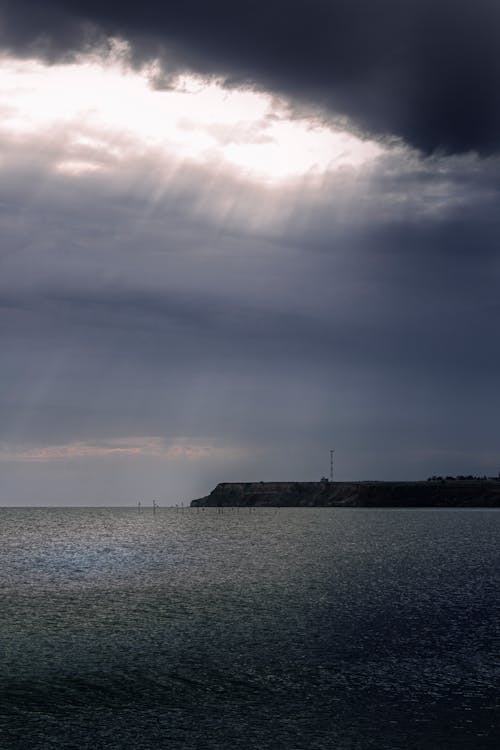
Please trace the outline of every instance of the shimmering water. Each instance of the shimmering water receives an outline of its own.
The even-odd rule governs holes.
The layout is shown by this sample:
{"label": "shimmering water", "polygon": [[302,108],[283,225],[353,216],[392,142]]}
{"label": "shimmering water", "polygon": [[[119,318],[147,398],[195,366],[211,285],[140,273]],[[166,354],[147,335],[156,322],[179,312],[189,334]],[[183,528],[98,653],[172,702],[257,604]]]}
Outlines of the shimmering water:
{"label": "shimmering water", "polygon": [[7,750],[59,749],[126,750],[245,748],[251,749],[420,750],[494,749],[500,744],[500,511],[426,511],[313,509],[201,510],[162,509],[156,514],[128,509],[4,509],[0,511],[0,692],[0,748]]}

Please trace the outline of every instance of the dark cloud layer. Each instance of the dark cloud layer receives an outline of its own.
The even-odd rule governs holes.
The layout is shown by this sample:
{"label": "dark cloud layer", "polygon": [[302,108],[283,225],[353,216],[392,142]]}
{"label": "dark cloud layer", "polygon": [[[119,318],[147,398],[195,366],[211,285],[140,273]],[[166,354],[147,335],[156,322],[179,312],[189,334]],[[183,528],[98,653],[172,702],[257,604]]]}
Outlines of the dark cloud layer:
{"label": "dark cloud layer", "polygon": [[497,151],[500,146],[500,4],[492,0],[323,0],[278,0],[230,2],[226,0],[180,2],[99,2],[72,0],[42,3],[26,0],[0,3],[3,10],[3,44],[26,54],[31,49],[44,50],[49,57],[65,56],[103,35],[120,35],[132,42],[137,63],[158,55],[163,57],[168,71],[186,67],[203,74],[225,76],[229,82],[244,82],[273,90],[337,115],[348,116],[359,129],[382,136],[396,136],[427,153],[437,150],[458,153],[472,150],[483,154]]}

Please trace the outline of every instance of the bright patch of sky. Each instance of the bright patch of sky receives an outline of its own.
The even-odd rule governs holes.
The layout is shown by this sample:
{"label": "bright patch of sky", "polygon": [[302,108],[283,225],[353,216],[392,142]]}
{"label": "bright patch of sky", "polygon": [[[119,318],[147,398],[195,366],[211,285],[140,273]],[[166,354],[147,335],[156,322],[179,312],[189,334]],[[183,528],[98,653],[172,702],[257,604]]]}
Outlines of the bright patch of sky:
{"label": "bright patch of sky", "polygon": [[0,56],[0,135],[18,140],[38,138],[53,139],[55,134],[64,147],[51,147],[54,170],[76,175],[113,169],[113,165],[153,149],[160,152],[168,160],[186,160],[200,164],[223,163],[249,179],[276,182],[307,175],[321,175],[342,167],[358,168],[371,162],[382,153],[382,147],[372,141],[364,140],[345,130],[331,128],[313,119],[293,117],[287,104],[267,94],[252,90],[227,89],[217,80],[206,81],[188,74],[177,78],[169,88],[160,89],[153,87],[154,69],[133,70],[127,62],[127,48],[122,44],[115,44],[114,52],[105,56],[88,55],[70,63],[49,65],[39,60]]}

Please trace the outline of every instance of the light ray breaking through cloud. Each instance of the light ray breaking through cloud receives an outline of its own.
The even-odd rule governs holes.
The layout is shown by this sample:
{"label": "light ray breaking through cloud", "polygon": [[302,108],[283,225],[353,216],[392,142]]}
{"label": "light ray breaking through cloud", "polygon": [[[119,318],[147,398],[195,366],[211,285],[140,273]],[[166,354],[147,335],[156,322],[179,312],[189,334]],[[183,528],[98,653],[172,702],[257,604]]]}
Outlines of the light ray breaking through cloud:
{"label": "light ray breaking through cloud", "polygon": [[[53,5],[51,45],[42,48],[11,6],[0,61],[0,334],[2,338],[0,404],[0,503],[130,503],[149,495],[175,502],[206,493],[215,480],[316,479],[327,473],[330,447],[336,448],[338,478],[420,478],[437,473],[494,474],[500,447],[496,417],[500,357],[495,344],[499,322],[499,158],[485,120],[488,107],[475,114],[486,125],[482,141],[469,121],[430,114],[426,103],[437,89],[427,74],[406,94],[408,102],[419,90],[422,106],[407,124],[398,93],[385,83],[408,80],[408,70],[421,71],[421,58],[401,70],[388,54],[372,68],[351,55],[349,34],[335,53],[324,49],[319,26],[306,64],[285,76],[279,56],[254,50],[243,30],[233,27],[242,49],[228,49],[224,35],[215,56],[202,28],[192,38],[173,13],[168,40],[161,28],[169,9],[161,10],[158,29],[148,31],[159,43],[148,47],[112,2],[106,13],[121,19],[110,33],[103,9],[93,16],[99,45],[83,44],[67,29],[80,27],[79,3],[70,2],[64,11]],[[359,22],[334,3],[347,31]],[[275,29],[277,49],[287,54],[289,40]],[[332,54],[351,71],[327,69]],[[438,88],[448,94],[445,77],[438,71]],[[392,38],[371,18],[380,39]]]}
{"label": "light ray breaking through cloud", "polygon": [[249,89],[228,89],[216,80],[204,80],[191,75],[179,76],[171,87],[163,91],[151,87],[151,68],[140,71],[133,70],[127,62],[127,46],[115,43],[115,52],[100,58],[95,55],[82,56],[79,60],[50,66],[37,59],[17,60],[4,55],[0,60],[0,77],[3,93],[1,133],[19,139],[48,138],[55,130],[64,136],[64,153],[57,156],[53,168],[73,175],[112,169],[113,163],[127,160],[133,152],[142,153],[150,149],[158,150],[164,158],[206,164],[227,163],[250,178],[273,181],[310,174],[320,174],[344,167],[360,167],[370,162],[383,152],[381,146],[373,141],[364,140],[345,130],[331,128],[311,118],[295,118],[285,102],[267,94]]}

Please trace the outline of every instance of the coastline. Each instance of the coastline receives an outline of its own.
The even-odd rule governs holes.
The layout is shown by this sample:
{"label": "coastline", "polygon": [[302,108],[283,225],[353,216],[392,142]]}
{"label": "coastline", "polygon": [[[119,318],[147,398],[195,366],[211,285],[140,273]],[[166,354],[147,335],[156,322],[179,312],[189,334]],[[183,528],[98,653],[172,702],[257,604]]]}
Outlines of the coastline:
{"label": "coastline", "polygon": [[367,481],[345,482],[326,481],[312,482],[274,482],[220,483],[206,496],[191,501],[191,507],[378,507],[392,508],[427,507],[500,508],[500,479],[473,480],[444,479],[417,481]]}

